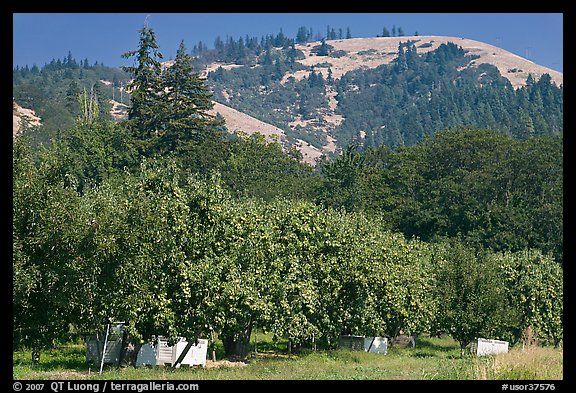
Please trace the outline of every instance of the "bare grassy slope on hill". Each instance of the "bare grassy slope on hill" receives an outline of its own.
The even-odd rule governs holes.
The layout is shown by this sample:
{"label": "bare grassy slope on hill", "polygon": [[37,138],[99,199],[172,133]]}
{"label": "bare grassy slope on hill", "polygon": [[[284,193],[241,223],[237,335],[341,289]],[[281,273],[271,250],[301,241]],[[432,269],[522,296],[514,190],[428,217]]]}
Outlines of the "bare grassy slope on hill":
{"label": "bare grassy slope on hill", "polygon": [[[347,55],[339,57],[316,56],[311,50],[321,42],[313,42],[295,46],[305,54],[306,58],[298,62],[308,66],[321,64],[326,62],[330,63],[333,77],[338,79],[347,72],[360,68],[375,68],[383,64],[387,64],[395,60],[400,42],[416,41],[415,45],[419,54],[425,53],[435,50],[442,44],[451,42],[461,47],[472,55],[477,55],[481,57],[471,62],[470,66],[486,63],[496,66],[504,77],[508,78],[515,88],[525,85],[529,72],[537,79],[544,73],[549,73],[556,85],[563,84],[563,74],[543,66],[539,65],[510,52],[492,45],[469,39],[458,37],[434,36],[405,36],[399,37],[358,38],[326,41],[329,45],[334,46],[334,51],[345,51]],[[298,71],[292,75],[286,75],[285,78],[292,76],[298,79],[308,75],[309,71]],[[318,68],[320,72],[328,68]]]}
{"label": "bare grassy slope on hill", "polygon": [[[213,114],[220,113],[225,120],[226,126],[230,132],[242,131],[248,134],[259,133],[265,136],[268,141],[275,141],[282,142],[286,141],[286,136],[283,130],[277,127],[259,120],[251,116],[230,107],[214,101],[214,108],[209,112]],[[321,156],[322,152],[318,149],[304,142],[299,140],[296,147],[301,151],[303,160],[308,163],[314,164],[317,158]]]}
{"label": "bare grassy slope on hill", "polygon": [[[340,56],[317,56],[314,52],[314,47],[320,45],[320,41],[295,45],[296,49],[304,52],[305,58],[297,61],[307,67],[314,66],[315,72],[322,73],[326,79],[330,68],[333,78],[338,79],[348,72],[362,68],[369,69],[390,63],[397,57],[398,47],[401,42],[414,41],[418,53],[422,54],[435,50],[442,44],[451,42],[461,47],[472,55],[480,56],[476,59],[470,60],[469,67],[476,67],[481,64],[486,63],[496,66],[501,74],[509,80],[515,89],[525,85],[529,73],[537,79],[545,73],[549,74],[557,85],[563,84],[563,74],[539,65],[503,49],[481,42],[460,37],[434,36],[405,36],[400,37],[357,38],[325,41],[333,47],[333,52],[342,51]],[[302,141],[296,147],[302,151],[305,161],[311,163],[324,152],[334,152],[336,140],[330,135],[330,131],[339,125],[343,119],[338,113],[337,103],[334,90],[328,85],[326,94],[329,101],[329,108],[319,113],[326,122],[323,127],[317,129],[311,122],[296,118],[287,126],[308,126],[326,133],[327,144],[319,149]],[[280,135],[280,141],[284,136],[283,131],[275,127],[262,122],[254,123],[258,120],[246,115],[229,107],[219,106],[221,113],[224,117],[231,131],[239,129],[249,133],[255,131]],[[310,69],[306,69],[284,74],[282,83],[291,77],[299,80],[310,75]],[[215,63],[207,67],[204,75],[220,66],[226,69],[230,69],[243,66],[229,64]]]}

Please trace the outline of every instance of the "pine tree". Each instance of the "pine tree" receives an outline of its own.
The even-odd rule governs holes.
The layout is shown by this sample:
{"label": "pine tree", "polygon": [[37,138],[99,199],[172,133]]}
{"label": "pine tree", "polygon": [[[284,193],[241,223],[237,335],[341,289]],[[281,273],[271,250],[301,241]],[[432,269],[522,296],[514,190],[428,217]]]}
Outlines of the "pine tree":
{"label": "pine tree", "polygon": [[317,52],[317,56],[328,56],[330,52],[330,48],[324,39],[322,39],[321,44],[318,49]]}
{"label": "pine tree", "polygon": [[146,25],[140,31],[140,38],[138,50],[126,52],[121,56],[124,58],[135,57],[136,62],[135,66],[122,67],[123,70],[133,75],[133,80],[127,87],[131,94],[131,106],[129,110],[128,123],[133,132],[138,139],[145,140],[159,135],[162,130],[161,114],[158,108],[162,106],[162,98],[161,65],[159,60],[163,58],[162,54],[159,52],[154,31]]}
{"label": "pine tree", "polygon": [[164,127],[164,131],[159,141],[160,152],[176,152],[188,150],[190,144],[198,144],[209,138],[213,138],[217,124],[214,116],[208,113],[214,105],[211,99],[212,95],[203,78],[197,73],[193,71],[193,59],[187,52],[183,40],[177,52],[174,64],[165,71],[162,80],[164,94],[162,107]]}
{"label": "pine tree", "polygon": [[382,37],[390,37],[390,33],[386,27],[383,27]]}
{"label": "pine tree", "polygon": [[66,108],[72,113],[75,114],[79,113],[78,108],[78,97],[80,94],[80,89],[76,80],[72,80],[69,84],[66,92],[66,96],[65,100],[66,104]]}
{"label": "pine tree", "polygon": [[305,43],[308,39],[308,32],[306,28],[306,27],[303,26],[298,29],[296,37],[296,42],[300,44]]}
{"label": "pine tree", "polygon": [[330,66],[328,69],[328,74],[326,80],[329,84],[332,84],[334,81],[333,74]]}

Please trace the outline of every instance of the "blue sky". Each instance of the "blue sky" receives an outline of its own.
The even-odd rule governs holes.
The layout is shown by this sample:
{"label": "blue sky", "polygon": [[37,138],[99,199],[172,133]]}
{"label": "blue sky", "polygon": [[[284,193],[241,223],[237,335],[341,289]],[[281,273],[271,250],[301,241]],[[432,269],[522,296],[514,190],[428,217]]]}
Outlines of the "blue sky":
{"label": "blue sky", "polygon": [[13,13],[13,66],[36,65],[41,66],[55,58],[64,58],[69,50],[78,61],[87,57],[91,64],[97,61],[112,67],[132,64],[132,59],[122,59],[120,54],[137,48],[140,29],[148,16],[148,24],[155,30],[160,50],[166,59],[173,57],[182,38],[189,50],[200,41],[212,48],[217,35],[224,39],[228,36],[235,38],[250,36],[276,35],[281,29],[286,36],[295,37],[299,27],[304,26],[325,35],[327,25],[336,30],[349,28],[353,37],[374,37],[381,34],[383,28],[401,27],[406,35],[441,35],[467,38],[498,46],[534,62],[562,72],[563,68],[563,13],[557,13],[148,13]]}

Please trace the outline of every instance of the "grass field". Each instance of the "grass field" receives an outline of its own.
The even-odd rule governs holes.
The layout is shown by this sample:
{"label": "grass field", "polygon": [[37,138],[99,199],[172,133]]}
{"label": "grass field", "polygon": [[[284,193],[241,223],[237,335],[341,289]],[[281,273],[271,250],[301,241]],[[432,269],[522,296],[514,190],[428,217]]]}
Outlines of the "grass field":
{"label": "grass field", "polygon": [[[138,368],[131,367],[118,369],[107,367],[101,376],[95,368],[89,368],[85,361],[85,347],[81,344],[69,344],[41,354],[40,364],[32,365],[29,350],[21,350],[13,353],[13,378],[42,380],[49,379],[166,380],[378,380],[563,380],[563,350],[546,347],[513,348],[506,354],[479,358],[469,355],[461,358],[458,344],[450,337],[434,338],[422,336],[415,349],[390,347],[386,355],[339,349],[330,351],[322,350],[314,352],[306,348],[298,355],[286,356],[284,343],[273,344],[269,336],[259,333],[258,338],[258,352],[250,355],[246,364],[242,363],[216,362],[223,365],[217,367],[208,360],[206,368],[196,367],[192,368],[184,367],[175,370],[168,367]],[[221,356],[223,352],[219,346],[217,353]]]}

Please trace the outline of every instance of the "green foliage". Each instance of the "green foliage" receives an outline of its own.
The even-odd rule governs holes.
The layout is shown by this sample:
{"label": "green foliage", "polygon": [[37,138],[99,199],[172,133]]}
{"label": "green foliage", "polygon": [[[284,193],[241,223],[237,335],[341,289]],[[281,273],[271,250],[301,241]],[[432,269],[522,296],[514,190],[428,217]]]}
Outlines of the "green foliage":
{"label": "green foliage", "polygon": [[[50,346],[55,340],[65,338],[72,331],[87,333],[101,328],[107,320],[125,320],[130,337],[145,341],[155,334],[193,338],[213,331],[222,337],[227,356],[246,356],[250,334],[254,324],[277,337],[288,337],[296,346],[310,341],[313,334],[320,346],[333,347],[340,333],[395,336],[399,330],[422,332],[438,329],[449,331],[463,346],[476,335],[509,337],[529,323],[557,342],[562,338],[561,271],[550,258],[539,281],[533,270],[517,268],[528,258],[520,254],[506,260],[485,252],[477,253],[455,241],[437,247],[387,231],[384,222],[360,214],[322,208],[304,200],[276,199],[266,203],[258,199],[233,199],[217,175],[205,181],[181,169],[174,160],[145,160],[138,171],[106,176],[97,186],[86,183],[80,195],[71,176],[63,176],[59,150],[47,151],[36,167],[19,143],[15,152],[14,215],[14,273],[15,345]],[[519,319],[509,305],[521,310]]]}
{"label": "green foliage", "polygon": [[[367,136],[363,143],[367,147],[384,144],[392,148],[403,145],[413,145],[423,140],[426,136],[446,128],[463,127],[488,128],[523,140],[538,135],[562,134],[563,89],[552,84],[550,77],[545,75],[541,78],[542,82],[515,90],[495,67],[487,64],[461,69],[474,59],[461,48],[451,43],[441,45],[435,50],[422,55],[418,54],[413,41],[399,44],[398,55],[392,64],[378,67],[372,70],[356,70],[343,75],[338,84],[338,107],[345,120],[335,131],[335,136],[343,146],[358,138],[358,130],[366,130]],[[544,107],[541,100],[543,92],[548,98],[548,106]]]}
{"label": "green foliage", "polygon": [[438,304],[438,309],[436,322],[436,329],[447,332],[460,344],[463,357],[465,346],[477,337],[503,338],[509,328],[517,325],[519,313],[508,300],[506,288],[498,270],[498,265],[494,263],[485,252],[472,249],[457,241],[451,241],[439,245],[435,254],[435,270],[437,278],[436,297]]}
{"label": "green foliage", "polygon": [[[535,136],[518,141],[497,132],[472,129],[446,130],[413,147],[368,149],[349,148],[334,161],[323,163],[321,176],[297,160],[294,151],[284,154],[279,144],[266,142],[261,135],[223,137],[223,124],[206,113],[212,106],[209,91],[196,73],[182,43],[173,67],[162,72],[153,30],[143,28],[139,49],[125,54],[136,57],[137,66],[126,68],[134,75],[132,108],[128,122],[119,125],[97,118],[97,93],[83,96],[84,111],[75,127],[60,131],[59,138],[34,154],[26,137],[17,139],[13,149],[13,302],[14,347],[31,347],[35,355],[74,334],[81,336],[102,329],[108,321],[125,321],[129,338],[141,343],[160,333],[174,340],[181,335],[191,339],[214,332],[221,338],[226,356],[246,357],[253,326],[271,333],[276,341],[284,337],[298,349],[315,337],[321,347],[333,348],[340,334],[396,336],[401,329],[410,332],[446,330],[464,347],[475,336],[518,338],[523,328],[533,326],[542,337],[560,344],[563,334],[562,240],[562,136]],[[313,70],[307,79],[286,81],[301,116],[308,116],[309,95],[324,102],[325,80]],[[410,43],[401,45],[393,77],[404,78],[415,67],[423,66]],[[267,47],[261,77],[281,78],[283,52]],[[558,98],[546,78],[530,85],[536,101],[552,105]],[[461,62],[463,54],[460,48],[448,45],[424,60],[429,63]],[[498,75],[486,70],[488,84],[498,86]],[[68,84],[70,99],[81,87]]]}
{"label": "green foliage", "polygon": [[544,255],[538,250],[524,250],[514,253],[508,252],[494,255],[504,278],[510,299],[515,308],[520,311],[521,319],[519,324],[510,332],[511,340],[516,341],[520,340],[525,329],[529,327],[535,331],[536,338],[552,342],[557,347],[561,344],[563,335],[563,272],[560,266],[549,256]]}
{"label": "green foliage", "polygon": [[172,152],[180,153],[186,151],[188,143],[203,143],[207,138],[220,139],[220,135],[214,132],[218,124],[214,116],[207,112],[214,107],[211,98],[211,93],[198,73],[193,72],[192,57],[186,53],[186,48],[182,40],[173,65],[165,71],[162,77],[162,104],[156,105],[156,111],[161,112],[163,131],[159,133],[159,137],[157,151],[161,154]]}
{"label": "green foliage", "polygon": [[360,191],[357,182],[360,178],[360,174],[363,167],[363,156],[350,147],[333,161],[326,161],[322,167],[323,179],[318,199],[324,204],[333,207],[344,207],[346,210],[351,211],[362,208],[360,198]]}
{"label": "green foliage", "polygon": [[310,199],[320,181],[319,175],[315,174],[310,166],[298,161],[297,158],[283,152],[281,146],[277,141],[267,142],[262,135],[256,134],[249,136],[245,134],[236,134],[236,137],[229,142],[228,153],[222,173],[222,180],[236,197],[254,197],[269,201],[280,196],[292,199]]}
{"label": "green foliage", "polygon": [[89,65],[87,60],[78,62],[69,55],[63,60],[54,60],[41,68],[35,67],[36,71],[32,72],[28,67],[13,69],[13,94],[15,102],[25,108],[32,109],[41,119],[41,126],[26,131],[34,147],[44,144],[50,143],[51,139],[57,139],[59,132],[74,126],[80,112],[78,101],[79,96],[84,89],[92,92],[92,101],[98,105],[96,116],[104,120],[111,120],[109,100],[112,96],[112,85],[105,85],[102,81],[113,80],[117,81],[116,88],[118,88],[118,83],[127,83],[128,75],[120,70],[107,67],[101,64]]}
{"label": "green foliage", "polygon": [[76,226],[75,218],[79,215],[80,199],[74,190],[63,187],[61,178],[56,175],[58,163],[48,157],[37,167],[33,164],[31,153],[26,147],[25,139],[15,144],[13,159],[14,174],[13,181],[13,283],[14,345],[27,345],[35,352],[42,348],[49,348],[56,340],[68,338],[68,326],[71,316],[68,312],[67,279],[70,275],[69,265],[73,263],[74,253],[82,230]]}
{"label": "green foliage", "polygon": [[334,161],[323,166],[324,176],[317,201],[329,206],[344,207],[350,211],[362,211],[382,216],[391,228],[410,236],[417,236],[426,241],[461,235],[467,240],[487,248],[516,251],[526,248],[537,248],[554,255],[558,262],[563,260],[563,205],[562,138],[558,136],[538,137],[523,141],[518,141],[494,131],[471,129],[454,129],[441,132],[415,146],[391,150],[385,147],[358,152],[345,152]]}
{"label": "green foliage", "polygon": [[123,70],[131,74],[133,78],[127,87],[131,92],[131,103],[128,123],[131,127],[137,138],[144,140],[157,136],[164,126],[161,116],[164,114],[157,109],[162,108],[162,94],[161,67],[160,60],[164,57],[159,51],[155,33],[150,27],[146,26],[140,30],[140,38],[138,50],[125,52],[122,57],[126,58],[135,57],[136,64],[132,66],[123,67]]}

